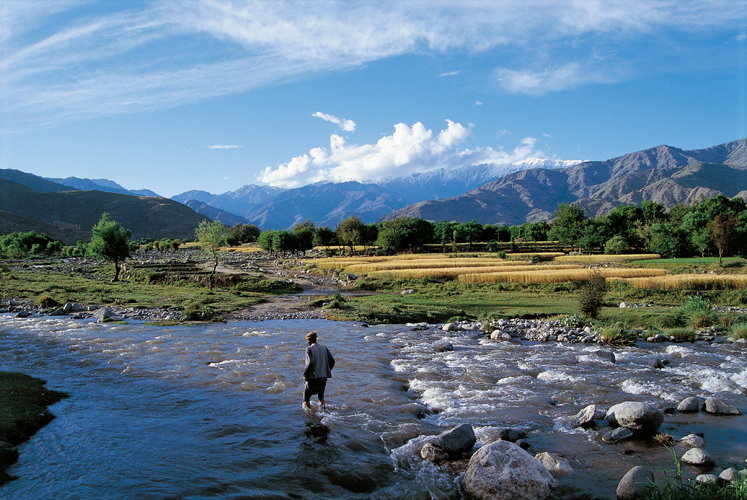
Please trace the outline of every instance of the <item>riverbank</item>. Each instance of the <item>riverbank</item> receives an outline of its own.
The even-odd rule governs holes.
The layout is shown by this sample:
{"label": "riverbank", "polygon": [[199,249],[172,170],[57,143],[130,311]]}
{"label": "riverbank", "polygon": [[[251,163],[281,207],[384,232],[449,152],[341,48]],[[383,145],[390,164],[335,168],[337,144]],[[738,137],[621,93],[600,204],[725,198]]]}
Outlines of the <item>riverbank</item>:
{"label": "riverbank", "polygon": [[41,428],[56,417],[46,408],[70,395],[45,388],[46,381],[20,373],[0,371],[0,485],[13,478],[6,474],[6,469],[16,462],[18,456],[17,445],[26,441]]}

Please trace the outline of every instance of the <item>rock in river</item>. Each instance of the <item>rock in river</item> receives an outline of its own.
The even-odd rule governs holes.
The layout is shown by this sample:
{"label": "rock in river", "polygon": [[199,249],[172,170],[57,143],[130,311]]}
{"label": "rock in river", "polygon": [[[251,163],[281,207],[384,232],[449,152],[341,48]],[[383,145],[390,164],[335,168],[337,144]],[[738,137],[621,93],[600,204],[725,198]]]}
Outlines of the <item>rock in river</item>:
{"label": "rock in river", "polygon": [[681,458],[681,461],[688,464],[693,465],[705,467],[709,467],[715,465],[715,461],[706,451],[701,448],[692,448],[685,452]]}
{"label": "rock in river", "polygon": [[616,495],[618,500],[634,500],[644,498],[652,488],[654,479],[653,473],[645,467],[641,466],[636,466],[629,470],[620,481],[616,490]]}
{"label": "rock in river", "polygon": [[723,415],[740,415],[741,413],[737,408],[716,398],[710,397],[705,400],[705,411],[711,413]]}
{"label": "rock in river", "polygon": [[496,441],[479,449],[472,457],[464,477],[465,489],[477,500],[541,500],[551,496],[551,489],[555,484],[555,480],[545,467],[540,462],[518,446],[508,441]]}
{"label": "rock in river", "polygon": [[664,415],[660,410],[650,405],[644,403],[628,401],[615,405],[608,410],[606,418],[610,424],[628,428],[635,431],[651,432],[657,430],[664,420]]}

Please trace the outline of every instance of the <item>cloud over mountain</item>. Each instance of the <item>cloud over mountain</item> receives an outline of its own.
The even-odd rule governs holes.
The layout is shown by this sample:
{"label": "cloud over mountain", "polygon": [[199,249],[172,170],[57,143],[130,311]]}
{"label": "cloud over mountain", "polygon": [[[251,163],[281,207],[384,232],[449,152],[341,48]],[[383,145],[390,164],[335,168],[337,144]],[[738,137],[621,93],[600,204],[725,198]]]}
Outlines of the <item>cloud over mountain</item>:
{"label": "cloud over mountain", "polygon": [[294,157],[287,163],[274,168],[268,166],[257,176],[259,181],[273,186],[291,188],[322,181],[377,181],[388,178],[399,178],[418,173],[423,173],[444,168],[448,169],[481,164],[500,165],[518,162],[532,157],[545,158],[544,154],[535,148],[536,140],[532,138],[525,138],[510,152],[490,148],[458,149],[471,133],[471,128],[447,119],[447,127],[436,134],[419,122],[409,126],[403,123],[395,124],[393,134],[381,138],[375,144],[349,145],[344,138],[336,134],[330,135],[330,146],[313,148],[306,154]]}

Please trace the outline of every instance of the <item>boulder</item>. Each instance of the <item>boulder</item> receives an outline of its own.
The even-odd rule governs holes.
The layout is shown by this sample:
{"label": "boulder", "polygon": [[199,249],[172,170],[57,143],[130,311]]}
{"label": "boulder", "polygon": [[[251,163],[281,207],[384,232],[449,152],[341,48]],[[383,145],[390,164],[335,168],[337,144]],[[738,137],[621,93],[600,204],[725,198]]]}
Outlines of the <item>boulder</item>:
{"label": "boulder", "polygon": [[705,400],[705,404],[704,408],[706,412],[723,415],[741,415],[741,412],[735,407],[716,398],[710,397]]}
{"label": "boulder", "polygon": [[113,314],[111,310],[107,307],[103,307],[98,309],[94,312],[93,317],[99,322],[103,322],[111,318]]}
{"label": "boulder", "polygon": [[566,475],[574,474],[574,471],[567,460],[555,454],[545,452],[535,455],[535,457],[553,476]]}
{"label": "boulder", "polygon": [[540,462],[518,446],[508,441],[496,441],[479,449],[471,458],[464,478],[465,490],[477,500],[543,500],[551,496],[551,489],[555,484],[554,478]]}
{"label": "boulder", "polygon": [[608,437],[608,440],[615,442],[624,440],[630,438],[635,434],[629,429],[624,427],[620,427],[613,430]]}
{"label": "boulder", "polygon": [[511,335],[507,332],[505,332],[501,330],[494,330],[491,334],[491,339],[494,340],[508,341],[511,340]]}
{"label": "boulder", "polygon": [[26,310],[20,310],[16,315],[16,317],[21,318],[26,318],[32,315],[33,313],[32,311]]}
{"label": "boulder", "polygon": [[616,495],[618,500],[634,500],[644,498],[651,490],[654,486],[654,475],[648,468],[641,466],[636,466],[629,470],[623,477],[619,483],[616,490]]}
{"label": "boulder", "polygon": [[680,439],[680,443],[684,446],[691,448],[705,448],[705,439],[697,434],[690,434]]}
{"label": "boulder", "polygon": [[599,358],[612,363],[616,363],[616,359],[614,353],[611,351],[598,350],[593,353],[593,354]]}
{"label": "boulder", "polygon": [[471,450],[477,441],[472,426],[468,424],[462,424],[455,428],[442,433],[430,440],[432,444],[439,447],[447,453],[458,453]]}
{"label": "boulder", "polygon": [[684,413],[689,412],[695,412],[699,411],[700,406],[702,403],[702,398],[696,396],[692,396],[684,399],[678,404],[677,410]]}
{"label": "boulder", "polygon": [[401,295],[406,295],[410,294],[415,293],[415,290],[410,288],[411,289],[405,289],[400,292]]}
{"label": "boulder", "polygon": [[577,413],[574,419],[573,428],[582,427],[589,427],[594,425],[596,420],[600,420],[605,418],[606,412],[593,404],[586,407]]}
{"label": "boulder", "polygon": [[665,364],[663,361],[655,357],[651,358],[650,358],[646,361],[646,365],[648,366],[656,369],[660,369],[664,368]]}
{"label": "boulder", "polygon": [[459,329],[458,325],[454,323],[447,323],[442,326],[442,330],[445,331],[455,331]]}
{"label": "boulder", "polygon": [[448,454],[444,450],[430,442],[426,442],[421,449],[420,454],[423,459],[436,463],[446,460],[448,458]]}
{"label": "boulder", "polygon": [[657,408],[651,405],[643,403],[630,401],[621,403],[610,408],[605,416],[610,425],[624,427],[635,431],[652,432],[658,429],[664,420],[664,414]]}
{"label": "boulder", "polygon": [[722,471],[719,475],[719,478],[726,482],[733,483],[735,479],[737,474],[737,470],[735,468],[731,467]]}
{"label": "boulder", "polygon": [[624,301],[619,304],[619,308],[627,308],[627,306],[626,301],[625,303]]}
{"label": "boulder", "polygon": [[507,429],[502,429],[498,432],[497,436],[497,440],[502,440],[506,441],[515,442],[520,439],[526,436],[526,432],[525,431],[506,428]]}
{"label": "boulder", "polygon": [[447,342],[443,341],[445,342],[440,342],[436,343],[434,347],[437,352],[444,352],[453,351],[454,349],[453,345],[451,343]]}
{"label": "boulder", "polygon": [[720,477],[713,474],[700,474],[695,478],[695,482],[699,484],[712,484],[717,485],[723,482],[723,481]]}
{"label": "boulder", "polygon": [[701,448],[691,448],[681,456],[681,461],[688,464],[693,465],[704,467],[709,467],[715,465],[715,461],[706,451]]}

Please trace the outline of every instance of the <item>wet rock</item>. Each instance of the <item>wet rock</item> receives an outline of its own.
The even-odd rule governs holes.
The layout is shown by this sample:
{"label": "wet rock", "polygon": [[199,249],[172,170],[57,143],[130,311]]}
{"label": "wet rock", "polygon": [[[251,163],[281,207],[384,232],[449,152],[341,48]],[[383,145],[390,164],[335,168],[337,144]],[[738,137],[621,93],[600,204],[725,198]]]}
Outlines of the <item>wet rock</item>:
{"label": "wet rock", "polygon": [[719,477],[713,474],[700,474],[695,478],[695,482],[699,484],[711,484],[718,485],[723,481]]}
{"label": "wet rock", "polygon": [[62,307],[52,310],[49,314],[49,316],[60,316],[65,315],[65,313]]}
{"label": "wet rock", "polygon": [[535,455],[535,457],[553,476],[568,475],[572,474],[575,472],[567,460],[555,454],[545,452]]}
{"label": "wet rock", "polygon": [[511,336],[508,332],[505,332],[500,330],[496,330],[491,333],[491,339],[493,340],[506,341],[510,341],[512,337]]}
{"label": "wet rock", "polygon": [[684,413],[691,412],[698,412],[703,400],[702,398],[696,396],[692,396],[684,399],[678,404],[677,410]]}
{"label": "wet rock", "polygon": [[440,434],[431,440],[430,442],[450,454],[458,453],[472,449],[476,442],[476,438],[472,426],[468,424],[463,424],[453,429]]}
{"label": "wet rock", "polygon": [[650,359],[646,361],[646,365],[653,368],[657,369],[661,369],[664,368],[665,364],[663,361],[657,358],[650,358]]}
{"label": "wet rock", "polygon": [[743,338],[737,340],[732,343],[733,346],[742,348],[747,347],[747,339]]}
{"label": "wet rock", "polygon": [[641,466],[636,466],[629,470],[623,477],[619,483],[616,490],[616,495],[618,500],[634,500],[644,498],[653,488],[654,475],[648,468]]}
{"label": "wet rock", "polygon": [[20,310],[16,315],[16,317],[21,318],[26,318],[32,315],[33,313],[32,311],[26,310]]}
{"label": "wet rock", "polygon": [[528,450],[531,446],[531,445],[527,440],[523,439],[519,439],[515,441],[516,445],[525,450]]}
{"label": "wet rock", "polygon": [[440,342],[434,345],[434,349],[438,352],[446,352],[453,351],[454,349],[453,345],[451,343],[447,342]]}
{"label": "wet rock", "polygon": [[445,331],[457,331],[459,328],[457,324],[453,323],[447,323],[442,326],[442,330]]}
{"label": "wet rock", "polygon": [[526,436],[526,432],[520,430],[505,428],[507,429],[502,429],[498,432],[497,436],[497,440],[500,440],[514,442]]}
{"label": "wet rock", "polygon": [[696,434],[690,434],[680,439],[680,444],[689,448],[704,448],[706,444],[705,440],[703,437]]}
{"label": "wet rock", "polygon": [[607,438],[608,441],[614,442],[618,442],[630,438],[635,434],[629,429],[624,427],[620,427],[615,429],[611,432]]}
{"label": "wet rock", "polygon": [[735,468],[731,467],[722,471],[719,475],[719,478],[726,482],[733,483],[735,479],[737,474],[737,470]]}
{"label": "wet rock", "polygon": [[516,445],[506,441],[496,441],[479,449],[472,457],[464,477],[465,489],[477,500],[528,500],[533,499],[542,500],[548,498],[551,494],[551,489],[555,484],[555,480],[545,467],[536,459]]}
{"label": "wet rock", "polygon": [[681,461],[688,464],[693,465],[704,467],[709,467],[715,465],[715,461],[706,451],[701,448],[691,448],[681,456]]}
{"label": "wet rock", "polygon": [[715,414],[724,415],[741,415],[741,412],[735,407],[716,398],[710,397],[705,400],[705,404],[704,408],[706,412]]}
{"label": "wet rock", "polygon": [[609,351],[598,350],[593,353],[596,357],[603,359],[612,363],[616,363],[616,359],[614,353],[611,351]]}
{"label": "wet rock", "polygon": [[441,448],[437,446],[430,442],[426,442],[421,449],[420,454],[423,459],[428,460],[435,463],[442,462],[448,458],[448,454]]}
{"label": "wet rock", "polygon": [[611,425],[623,427],[636,431],[651,432],[657,430],[664,420],[664,415],[659,409],[644,403],[630,401],[621,403],[610,408],[607,413],[606,419]]}
{"label": "wet rock", "polygon": [[582,427],[590,427],[595,425],[596,421],[605,418],[606,412],[600,408],[593,404],[586,407],[577,413],[574,419],[573,428]]}

